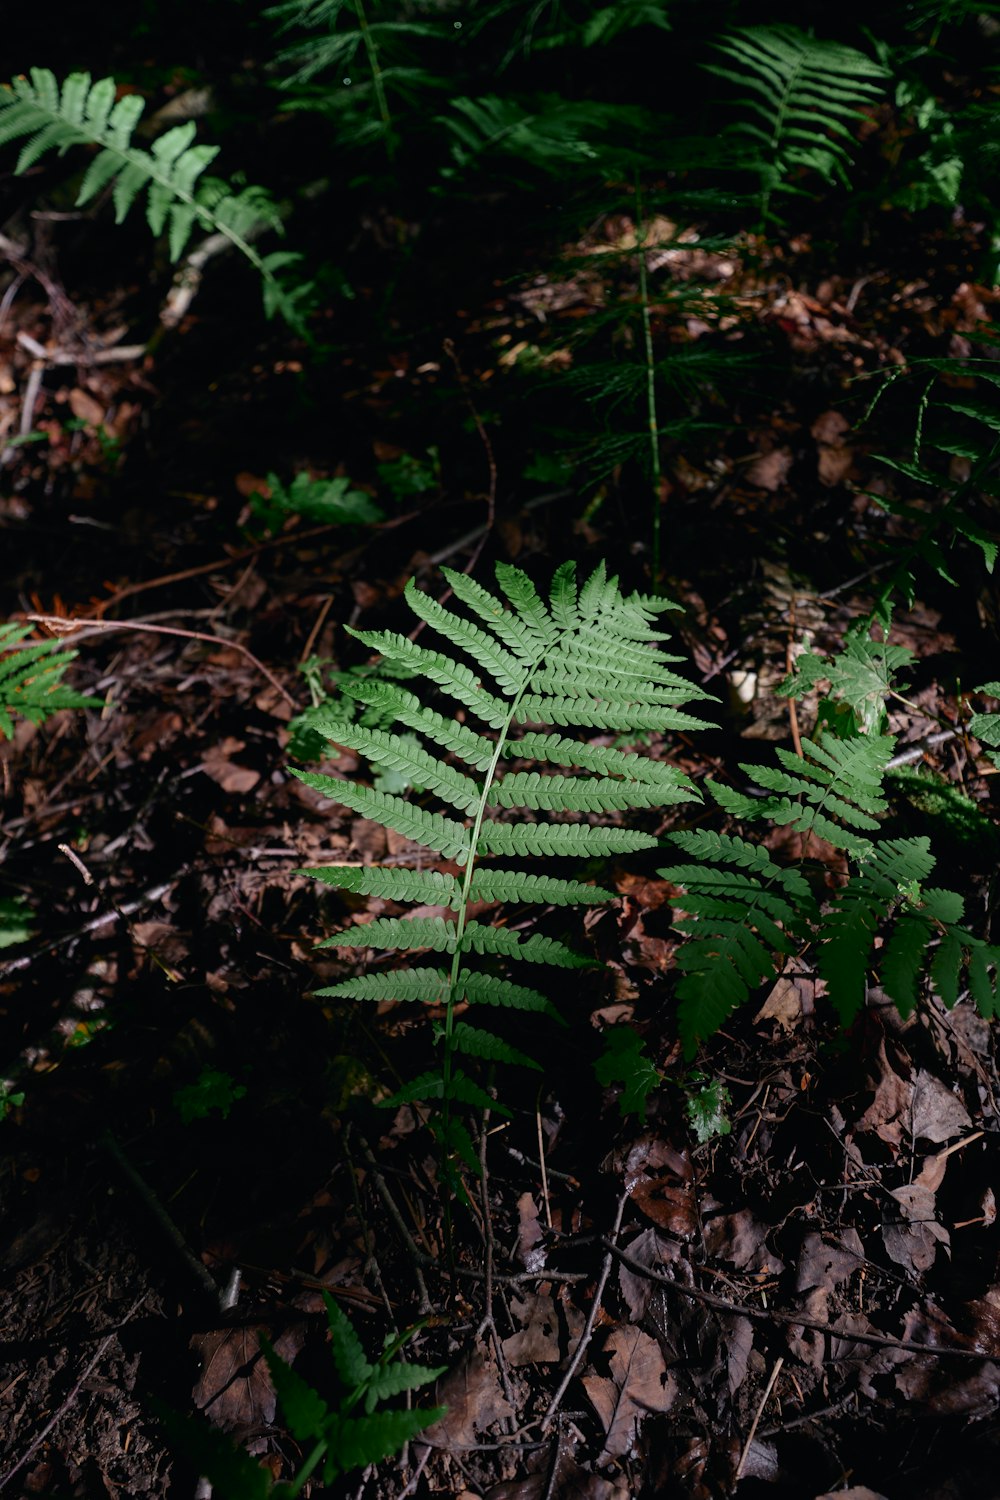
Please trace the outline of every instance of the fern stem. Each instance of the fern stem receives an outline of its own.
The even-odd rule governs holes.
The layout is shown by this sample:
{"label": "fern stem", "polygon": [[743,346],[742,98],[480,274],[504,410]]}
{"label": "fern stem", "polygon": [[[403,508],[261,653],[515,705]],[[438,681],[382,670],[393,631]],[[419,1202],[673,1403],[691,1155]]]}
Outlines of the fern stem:
{"label": "fern stem", "polygon": [[655,369],[645,245],[646,231],[643,219],[643,206],[641,186],[636,180],[636,198],[638,267],[646,378],[646,398],[650,451],[651,480],[653,499],[652,552],[651,568],[653,588],[658,588],[660,574],[661,520],[660,512],[662,476],[655,380]]}
{"label": "fern stem", "polygon": [[364,6],[363,0],[354,0],[354,6],[368,61],[372,76],[373,86],[382,123],[387,156],[391,163],[395,154],[395,142],[392,125],[379,57],[378,49],[370,28]]}
{"label": "fern stem", "polygon": [[[468,904],[475,867],[478,843],[490,791],[514,715],[539,663],[535,663],[511,704],[510,711],[499,731],[494,752],[486,772],[470,835],[469,851],[462,888],[456,913],[455,943],[447,993],[442,1065],[442,1149],[447,1152],[450,1130],[452,1082],[454,1047],[454,1017],[456,994],[463,955],[462,942],[467,921]],[[446,1254],[450,1267],[453,1261],[453,1247],[450,1197],[446,1194],[443,1199],[445,1230]]]}

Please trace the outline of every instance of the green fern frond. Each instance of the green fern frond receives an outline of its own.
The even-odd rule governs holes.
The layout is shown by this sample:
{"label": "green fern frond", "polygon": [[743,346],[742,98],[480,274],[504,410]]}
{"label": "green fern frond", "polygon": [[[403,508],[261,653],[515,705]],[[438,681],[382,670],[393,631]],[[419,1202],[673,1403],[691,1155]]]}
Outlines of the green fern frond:
{"label": "green fern frond", "polygon": [[[602,565],[579,589],[571,564],[557,570],[546,602],[524,572],[502,562],[496,567],[497,595],[452,570],[446,573],[457,607],[445,608],[408,585],[404,596],[414,613],[475,667],[390,632],[351,631],[369,648],[475,714],[487,728],[481,733],[425,704],[417,692],[380,678],[346,678],[343,693],[413,733],[325,719],[322,730],[330,737],[465,815],[464,823],[391,793],[316,773],[296,772],[301,780],[364,817],[373,819],[466,868],[460,883],[444,873],[387,871],[323,872],[320,878],[349,889],[452,908],[455,918],[384,916],[334,935],[326,948],[449,953],[451,972],[421,968],[357,975],[318,992],[324,997],[444,1003],[446,1020],[439,1030],[441,1066],[396,1093],[393,1100],[440,1100],[441,1114],[429,1122],[446,1149],[441,1170],[459,1193],[461,1165],[475,1159],[470,1137],[453,1112],[461,1107],[484,1106],[490,1096],[454,1066],[459,1053],[493,1062],[522,1061],[523,1055],[479,1029],[460,1029],[454,1010],[461,1003],[521,1010],[561,1018],[543,992],[465,965],[475,957],[582,969],[598,965],[555,937],[470,920],[470,902],[563,906],[603,902],[614,893],[575,879],[482,867],[485,856],[563,858],[578,861],[657,846],[655,834],[589,821],[630,808],[653,808],[699,798],[694,786],[672,766],[547,731],[553,723],[630,730],[700,724],[676,706],[708,695],[687,683],[658,648],[667,635],[653,627],[665,601],[637,594],[625,597]],[[564,774],[506,768],[512,760],[558,765]],[[527,719],[543,728],[515,737],[515,728]],[[538,809],[559,813],[559,821],[531,821]],[[467,769],[457,770],[440,752],[453,756]],[[483,685],[483,676],[497,684],[498,696]]]}
{"label": "green fern frond", "polygon": [[734,1008],[745,1002],[753,989],[777,973],[777,957],[793,951],[792,937],[802,937],[816,908],[808,885],[798,872],[780,867],[763,846],[754,846],[736,837],[703,831],[671,833],[670,838],[700,863],[659,869],[659,876],[683,888],[675,903],[686,915],[675,921],[676,929],[689,937],[675,959],[684,976],[677,987],[679,1025],[687,1057],[693,1056],[700,1041],[716,1032]]}
{"label": "green fern frond", "polygon": [[429,949],[440,952],[454,952],[456,933],[455,925],[440,918],[419,918],[403,919],[392,917],[383,917],[348,929],[324,939],[318,946],[322,948],[369,948],[385,950],[402,950]]}
{"label": "green fern frond", "polygon": [[631,808],[659,806],[666,800],[658,786],[636,782],[627,783],[607,778],[586,779],[527,772],[507,775],[490,789],[488,805],[550,811],[574,811],[598,813]]}
{"label": "green fern frond", "polygon": [[56,641],[50,640],[21,645],[32,633],[32,626],[7,623],[0,626],[0,737],[12,738],[14,733],[13,716],[17,715],[38,726],[60,709],[101,707],[102,699],[76,693],[62,682],[67,665],[79,654],[74,650],[62,649]]}
{"label": "green fern frond", "polygon": [[322,721],[322,731],[326,737],[337,744],[361,753],[372,763],[401,773],[411,782],[433,792],[446,802],[466,814],[472,813],[479,802],[479,788],[475,782],[441,761],[418,744],[395,734],[351,724]]}
{"label": "green fern frond", "polygon": [[528,668],[523,660],[519,661],[483,630],[456,615],[418,589],[412,578],[406,585],[405,597],[413,612],[451,643],[466,651],[481,667],[491,674],[504,694],[513,695],[520,691],[525,684]]}
{"label": "green fern frond", "polygon": [[416,695],[394,685],[375,681],[342,683],[342,692],[380,712],[393,717],[404,726],[419,732],[475,769],[484,772],[489,769],[495,754],[495,743],[464,725],[445,718],[434,710],[422,707]]}
{"label": "green fern frond", "polygon": [[706,70],[737,85],[738,103],[747,117],[726,132],[744,148],[746,165],[757,172],[761,182],[760,209],[762,221],[767,222],[772,195],[797,191],[791,174],[805,170],[814,171],[827,183],[846,183],[854,135],[863,110],[882,97],[888,72],[858,51],[835,42],[819,40],[790,25],[751,26],[728,34],[715,44],[728,60],[728,65],[708,64]]}
{"label": "green fern frond", "polygon": [[462,952],[500,955],[517,960],[538,963],[545,963],[564,968],[583,968],[595,966],[595,961],[577,953],[558,940],[538,934],[524,937],[508,928],[488,926],[470,920],[466,925],[462,939]]}
{"label": "green fern frond", "polygon": [[417,675],[424,676],[445,690],[460,703],[471,710],[490,727],[498,730],[507,722],[509,706],[483,689],[471,669],[441,654],[419,646],[392,632],[366,632],[347,627],[351,634],[375,651],[392,661],[404,664]]}
{"label": "green fern frond", "polygon": [[[589,745],[559,736],[527,732],[518,739],[507,741],[502,749],[505,756],[537,760],[564,767],[590,771],[609,776],[619,776],[625,779],[619,785],[640,782],[655,788],[664,804],[673,800],[689,799],[696,793],[689,779],[674,767],[638,754],[598,745]],[[675,790],[681,795],[676,799],[671,795]]]}
{"label": "green fern frond", "polygon": [[53,149],[61,154],[76,145],[97,148],[80,184],[76,202],[82,207],[111,185],[116,221],[121,223],[139,198],[145,197],[147,222],[155,237],[166,232],[171,260],[180,259],[195,228],[223,235],[255,268],[262,279],[266,300],[297,326],[300,321],[293,302],[279,282],[274,257],[262,257],[250,241],[264,229],[281,229],[277,207],[263,189],[251,186],[238,191],[221,180],[204,176],[219,148],[194,142],[196,126],[190,121],[167,130],[148,151],[132,141],[145,105],[140,95],[127,94],[116,100],[117,85],[111,77],[92,83],[89,73],[70,73],[61,86],[50,69],[33,68],[30,78],[17,77],[0,94],[0,144],[28,137],[14,170],[20,175]]}
{"label": "green fern frond", "polygon": [[508,1009],[522,1010],[545,1014],[558,1021],[563,1021],[557,1010],[546,997],[536,990],[493,975],[462,969],[455,983],[455,992],[471,1004],[479,1004]]}

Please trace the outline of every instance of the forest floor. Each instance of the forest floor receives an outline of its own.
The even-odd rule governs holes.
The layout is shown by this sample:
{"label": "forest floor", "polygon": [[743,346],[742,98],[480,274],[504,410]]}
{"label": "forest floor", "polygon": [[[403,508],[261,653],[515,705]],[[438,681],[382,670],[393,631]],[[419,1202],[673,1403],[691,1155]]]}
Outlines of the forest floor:
{"label": "forest floor", "polygon": [[[333,362],[311,376],[291,335],[232,325],[212,283],[155,352],[126,356],[139,335],[109,292],[69,302],[50,263],[48,296],[31,276],[5,304],[0,339],[2,431],[44,435],[4,453],[3,567],[7,614],[76,617],[74,683],[105,706],[19,729],[3,756],[0,844],[8,888],[29,896],[39,930],[0,960],[5,1067],[25,1102],[8,1113],[0,1178],[0,1487],[13,1495],[150,1498],[195,1495],[198,1466],[165,1441],[155,1402],[212,1419],[281,1477],[297,1463],[260,1350],[262,1333],[321,1390],[329,1379],[322,1292],[332,1293],[368,1344],[424,1318],[413,1357],[450,1368],[435,1392],[449,1413],[401,1456],[320,1494],[612,1500],[633,1496],[1000,1497],[1000,1274],[995,1200],[1000,1124],[995,1034],[966,999],[949,1013],[933,997],[905,1022],[876,990],[849,1037],[841,1036],[810,974],[792,969],[701,1051],[699,1068],[729,1090],[732,1133],[698,1144],[672,1075],[682,1068],[670,998],[675,945],[658,853],[621,861],[609,875],[620,900],[589,918],[580,937],[603,967],[563,998],[573,1026],[565,1038],[538,1041],[545,1077],[488,1136],[487,1176],[456,1220],[456,1278],[444,1268],[436,1162],[412,1109],[377,1110],[401,1052],[424,1044],[389,1008],[375,1019],[309,998],[341,968],[313,945],[364,903],[318,893],[301,866],[394,858],[408,847],[290,776],[288,721],[310,701],[300,662],[346,659],[342,623],[399,626],[405,580],[441,592],[436,566],[512,560],[543,581],[568,553],[642,587],[649,518],[605,484],[602,505],[519,478],[490,414],[513,370],[501,353],[548,319],[573,318],[579,287],[508,284],[396,353]],[[684,607],[675,629],[695,679],[719,695],[722,729],[696,746],[675,736],[666,753],[695,780],[789,740],[788,701],[773,692],[804,629],[828,644],[872,604],[873,572],[849,561],[890,524],[868,497],[876,469],[848,380],[916,349],[956,350],[991,319],[993,295],[974,283],[975,248],[959,235],[836,272],[805,239],[725,271],[775,345],[791,351],[796,378],[691,461],[677,454],[662,495],[665,590]],[[932,737],[957,722],[954,689],[996,676],[998,592],[972,570],[954,591],[934,580],[894,619],[894,638],[917,655],[908,701],[891,707],[892,732],[986,810],[997,794],[961,733]],[[385,522],[349,533],[293,522],[272,537],[252,530],[245,506],[273,470],[367,452],[389,465],[405,453],[426,386],[445,392],[459,476],[410,495]],[[665,1081],[639,1119],[593,1076],[602,1025],[632,1017]],[[986,916],[996,907],[995,844],[956,839],[942,853]]]}

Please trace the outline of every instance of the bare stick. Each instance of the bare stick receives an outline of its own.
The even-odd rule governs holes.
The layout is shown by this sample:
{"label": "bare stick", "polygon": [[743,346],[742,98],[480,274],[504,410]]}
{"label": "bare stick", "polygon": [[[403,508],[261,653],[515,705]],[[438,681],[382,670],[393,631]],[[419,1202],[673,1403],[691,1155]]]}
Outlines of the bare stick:
{"label": "bare stick", "polygon": [[757,1321],[813,1330],[834,1338],[878,1348],[895,1349],[938,1358],[950,1357],[980,1360],[997,1359],[1000,1350],[958,1348],[953,1346],[939,1346],[850,1329],[838,1329],[830,1324],[795,1312],[754,1307],[734,1302],[698,1288],[688,1286],[643,1264],[618,1247],[612,1240],[602,1237],[602,1242],[612,1255],[637,1274],[662,1286],[681,1296],[726,1313]]}
{"label": "bare stick", "polygon": [[738,1483],[742,1475],[761,1418],[784,1362],[784,1356],[779,1356],[776,1360],[766,1387],[756,1411],[734,1477],[734,1483]]}
{"label": "bare stick", "polygon": [[81,626],[106,631],[124,629],[138,632],[173,636],[197,640],[212,645],[232,648],[239,652],[259,671],[281,696],[294,708],[298,706],[294,698],[269,670],[248,648],[238,641],[208,633],[191,631],[173,627],[160,626],[132,621],[109,621],[92,618],[75,618],[71,620],[61,616],[33,614],[25,616],[26,621],[45,625],[61,636],[70,635]]}
{"label": "bare stick", "polygon": [[541,1432],[546,1432],[555,1416],[589,1344],[600,1307],[603,1294],[610,1272],[625,1205],[629,1196],[627,1190],[619,1199],[611,1237],[602,1241],[607,1248],[598,1281],[582,1334],[562,1380],[541,1422]]}

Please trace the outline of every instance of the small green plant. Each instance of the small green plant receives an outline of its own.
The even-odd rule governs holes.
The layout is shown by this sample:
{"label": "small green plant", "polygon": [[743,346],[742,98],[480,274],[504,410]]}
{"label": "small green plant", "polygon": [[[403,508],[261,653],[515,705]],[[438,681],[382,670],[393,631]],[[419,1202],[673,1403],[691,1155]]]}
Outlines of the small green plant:
{"label": "small green plant", "polygon": [[289,291],[277,275],[298,258],[286,251],[261,256],[251,241],[264,229],[281,230],[277,207],[262,187],[237,187],[219,178],[205,175],[219,147],[195,143],[196,125],[190,121],[167,130],[148,151],[133,140],[145,103],[139,94],[119,94],[115,79],[108,77],[92,83],[89,73],[70,73],[61,85],[49,68],[32,68],[30,78],[16,77],[0,94],[0,144],[28,137],[14,169],[23,174],[51,150],[62,154],[75,145],[96,148],[77,192],[78,205],[90,203],[110,185],[117,223],[121,223],[138,199],[145,197],[147,223],[155,237],[166,232],[171,260],[180,260],[195,229],[223,235],[254,266],[261,278],[266,312],[281,312],[295,327],[301,322],[296,304],[308,289],[301,284]]}
{"label": "small green plant", "polygon": [[[404,687],[385,681],[341,681],[341,692],[388,713],[418,740],[342,720],[323,727],[330,739],[404,775],[452,810],[448,815],[382,790],[306,771],[294,774],[342,805],[413,840],[462,873],[420,866],[320,867],[306,872],[334,887],[397,902],[417,902],[451,909],[452,917],[380,917],[325,940],[340,952],[420,950],[445,955],[446,967],[420,965],[358,973],[318,992],[322,997],[374,1002],[395,1001],[437,1008],[441,1019],[433,1026],[440,1062],[396,1092],[388,1104],[424,1103],[441,1146],[445,1182],[462,1195],[461,1166],[478,1173],[478,1155],[462,1112],[486,1107],[507,1112],[466,1069],[466,1060],[539,1066],[501,1035],[463,1019],[461,1005],[558,1016],[548,995],[496,972],[507,961],[585,969],[591,962],[557,938],[470,919],[470,903],[564,906],[604,902],[612,893],[573,877],[529,873],[521,863],[526,857],[579,861],[657,845],[654,834],[584,820],[638,808],[659,808],[697,798],[686,776],[661,761],[546,731],[546,725],[627,734],[702,726],[679,705],[710,696],[677,674],[655,644],[667,638],[651,623],[666,601],[621,593],[602,565],[580,589],[571,564],[556,571],[547,604],[523,571],[499,563],[496,576],[503,599],[451,569],[442,570],[457,600],[474,618],[462,617],[408,585],[405,596],[412,611],[442,637],[455,655],[432,650],[393,632],[351,632],[372,650],[438,688],[457,705],[442,715]],[[512,762],[545,766],[545,771],[508,769]],[[501,821],[506,809],[519,810],[518,821]]]}
{"label": "small green plant", "polygon": [[429,1367],[405,1361],[400,1354],[421,1326],[388,1338],[378,1359],[371,1363],[351,1322],[328,1293],[324,1292],[339,1399],[333,1405],[277,1354],[266,1338],[261,1342],[283,1417],[292,1437],[304,1447],[305,1456],[293,1481],[274,1484],[269,1474],[227,1435],[202,1423],[160,1408],[160,1418],[175,1444],[211,1482],[218,1500],[295,1500],[318,1469],[326,1485],[344,1474],[386,1458],[445,1414],[446,1408],[392,1409],[382,1403],[426,1386],[443,1374],[445,1367]]}
{"label": "small green plant", "polygon": [[24,1103],[25,1095],[23,1091],[17,1090],[9,1080],[0,1080],[0,1122],[6,1119],[13,1109],[18,1108]]}
{"label": "small green plant", "polygon": [[[883,783],[896,741],[882,731],[881,695],[892,691],[888,673],[905,659],[897,649],[854,633],[849,654],[828,664],[810,664],[785,690],[798,696],[819,677],[833,683],[856,731],[844,739],[819,725],[814,740],[802,740],[802,757],[777,746],[778,766],[742,764],[740,768],[755,790],[753,796],[722,783],[706,782],[709,792],[722,809],[741,824],[766,823],[795,830],[804,837],[803,856],[795,866],[779,864],[766,847],[734,834],[704,830],[676,832],[667,836],[697,862],[662,868],[660,876],[683,888],[675,928],[688,939],[677,953],[680,1029],[689,1057],[757,987],[776,977],[787,956],[815,951],[817,968],[841,1022],[848,1026],[861,1009],[872,973],[905,1017],[915,1008],[926,968],[933,988],[949,1008],[957,1002],[962,971],[982,1015],[996,1015],[999,950],[961,925],[965,904],[959,893],[927,884],[935,864],[928,837],[880,838],[880,818],[889,810]],[[837,850],[845,868],[831,893],[826,876]],[[809,859],[810,843],[821,857]]]}
{"label": "small green plant", "polygon": [[[987,746],[1000,748],[1000,712],[976,712],[971,718],[969,724],[969,732]],[[980,686],[976,692],[1000,700],[1000,681],[990,681]],[[1000,768],[1000,755],[987,751],[988,756],[994,765]]]}
{"label": "small green plant", "polygon": [[30,911],[22,897],[12,898],[0,898],[0,948],[10,946],[27,940],[32,934]]}
{"label": "small green plant", "polygon": [[289,518],[298,517],[310,522],[342,526],[371,524],[383,519],[383,513],[367,493],[353,487],[348,477],[340,476],[329,479],[318,479],[304,471],[296,475],[289,485],[285,486],[276,474],[267,475],[268,496],[256,491],[250,498],[250,512],[269,532],[278,533]]}
{"label": "small green plant", "polygon": [[883,613],[897,592],[913,602],[918,562],[923,564],[946,582],[955,583],[954,565],[948,555],[962,539],[978,549],[988,572],[993,571],[999,550],[987,498],[996,494],[1000,444],[995,396],[1000,383],[1000,362],[992,358],[923,358],[880,375],[875,394],[864,415],[867,422],[887,392],[907,378],[920,383],[911,456],[904,458],[880,454],[877,460],[918,488],[919,499],[898,499],[881,493],[868,495],[880,507],[905,521],[911,536],[902,547],[897,536],[884,547],[889,565],[879,592],[877,609]]}
{"label": "small green plant", "polygon": [[204,1068],[195,1082],[175,1090],[173,1094],[173,1102],[186,1126],[217,1111],[227,1120],[232,1106],[247,1094],[246,1087],[236,1083],[231,1074],[212,1068]]}
{"label": "small green plant", "polygon": [[15,715],[39,725],[62,708],[100,707],[102,699],[77,693],[64,684],[62,679],[68,665],[78,654],[75,650],[60,647],[58,642],[50,640],[25,644],[32,633],[31,625],[0,624],[0,738],[13,738]]}

